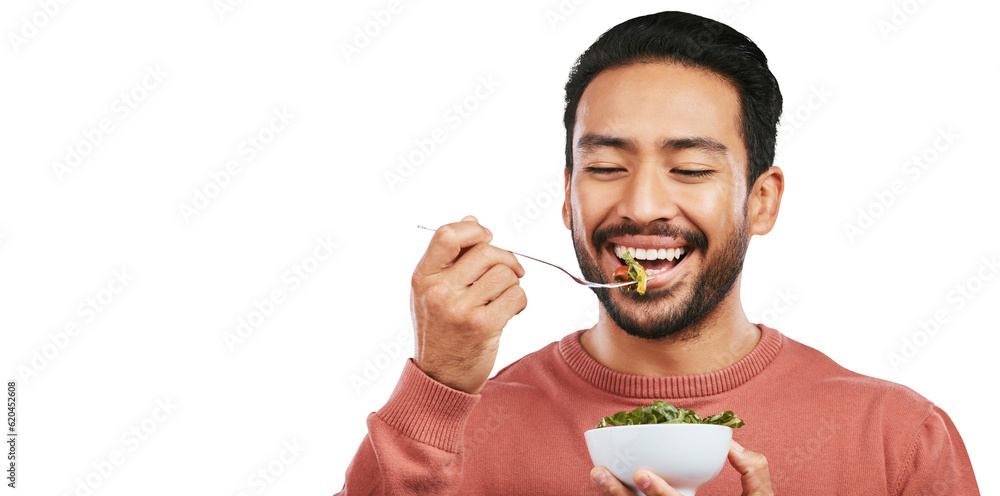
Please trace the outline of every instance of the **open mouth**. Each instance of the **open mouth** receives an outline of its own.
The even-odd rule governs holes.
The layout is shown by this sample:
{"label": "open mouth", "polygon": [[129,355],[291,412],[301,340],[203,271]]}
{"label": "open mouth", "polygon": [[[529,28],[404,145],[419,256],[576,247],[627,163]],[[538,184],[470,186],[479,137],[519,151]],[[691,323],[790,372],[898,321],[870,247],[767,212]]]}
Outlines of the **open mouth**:
{"label": "open mouth", "polygon": [[612,246],[615,255],[624,266],[625,262],[621,259],[622,255],[626,251],[642,266],[648,276],[652,276],[671,269],[680,263],[685,257],[688,251],[687,247],[668,248],[636,248],[617,244]]}

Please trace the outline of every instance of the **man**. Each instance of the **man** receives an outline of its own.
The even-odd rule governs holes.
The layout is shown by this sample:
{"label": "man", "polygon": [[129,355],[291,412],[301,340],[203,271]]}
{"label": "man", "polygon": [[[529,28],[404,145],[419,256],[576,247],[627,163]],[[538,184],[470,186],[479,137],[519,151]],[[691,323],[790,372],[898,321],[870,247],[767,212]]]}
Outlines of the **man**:
{"label": "man", "polygon": [[[967,452],[951,420],[942,410],[906,387],[848,372],[820,353],[746,318],[739,296],[741,270],[750,236],[767,234],[776,221],[784,185],[782,170],[772,165],[782,95],[762,53],[748,38],[720,23],[686,13],[666,12],[628,20],[605,33],[580,57],[567,82],[565,200],[563,212],[585,278],[609,282],[624,250],[631,251],[652,276],[645,293],[596,289],[601,306],[598,323],[520,359],[490,378],[503,326],[527,304],[518,281],[525,271],[512,254],[489,245],[493,235],[470,216],[438,230],[413,274],[411,304],[417,347],[386,406],[368,417],[369,432],[347,472],[343,494],[631,494],[605,467],[592,467],[582,434],[606,415],[663,400],[708,415],[731,409],[747,422],[734,432],[727,466],[698,495],[939,494],[979,494]],[[679,495],[664,480],[641,469],[632,480],[646,495]]]}

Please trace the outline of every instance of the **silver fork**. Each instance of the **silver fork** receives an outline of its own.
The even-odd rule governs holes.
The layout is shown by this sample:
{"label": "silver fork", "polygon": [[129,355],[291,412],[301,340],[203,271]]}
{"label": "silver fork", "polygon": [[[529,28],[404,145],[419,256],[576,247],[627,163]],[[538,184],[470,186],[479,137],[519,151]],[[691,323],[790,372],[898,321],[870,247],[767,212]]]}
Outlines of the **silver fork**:
{"label": "silver fork", "polygon": [[[635,284],[637,283],[634,281],[615,283],[599,283],[588,281],[574,275],[562,267],[552,263],[530,256],[503,248],[500,249],[511,252],[512,254],[533,260],[550,266],[559,269],[579,284],[589,287],[606,288],[617,288]],[[421,225],[416,227],[431,231],[436,231],[437,229]],[[648,277],[647,280],[653,279],[653,277]]]}

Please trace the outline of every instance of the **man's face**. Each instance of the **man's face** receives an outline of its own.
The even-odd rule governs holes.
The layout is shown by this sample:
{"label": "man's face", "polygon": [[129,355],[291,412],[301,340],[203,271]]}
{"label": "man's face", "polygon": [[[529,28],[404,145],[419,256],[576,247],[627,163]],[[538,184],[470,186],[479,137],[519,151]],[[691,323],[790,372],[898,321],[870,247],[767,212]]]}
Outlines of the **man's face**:
{"label": "man's face", "polygon": [[572,174],[568,174],[563,218],[572,235],[582,272],[588,280],[611,282],[613,271],[624,263],[618,257],[622,249],[635,249],[635,257],[651,277],[645,295],[613,289],[594,290],[610,317],[628,334],[649,339],[694,337],[702,320],[726,298],[739,279],[748,242],[746,181],[747,155],[739,129],[740,103],[736,90],[711,72],[668,63],[632,64],[602,72],[588,85],[578,105],[573,136],[574,163]]}

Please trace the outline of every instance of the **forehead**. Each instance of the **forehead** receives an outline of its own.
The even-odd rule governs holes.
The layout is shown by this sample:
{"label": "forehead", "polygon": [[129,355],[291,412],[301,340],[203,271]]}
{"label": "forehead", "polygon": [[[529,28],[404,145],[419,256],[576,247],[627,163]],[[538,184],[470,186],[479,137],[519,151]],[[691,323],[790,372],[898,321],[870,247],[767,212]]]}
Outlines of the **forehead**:
{"label": "forehead", "polygon": [[724,144],[736,158],[744,159],[746,155],[740,132],[740,107],[739,96],[734,87],[720,76],[706,70],[665,62],[633,64],[606,70],[597,75],[586,88],[578,105],[574,130],[574,149],[581,136],[590,133],[610,134],[636,140],[644,147],[665,139],[699,136],[710,137]]}

